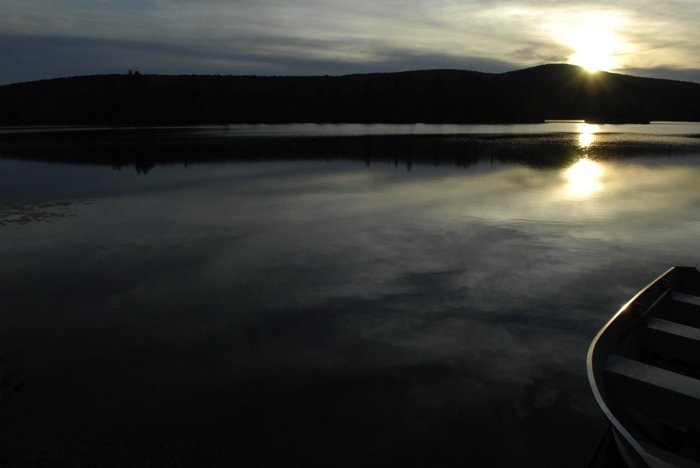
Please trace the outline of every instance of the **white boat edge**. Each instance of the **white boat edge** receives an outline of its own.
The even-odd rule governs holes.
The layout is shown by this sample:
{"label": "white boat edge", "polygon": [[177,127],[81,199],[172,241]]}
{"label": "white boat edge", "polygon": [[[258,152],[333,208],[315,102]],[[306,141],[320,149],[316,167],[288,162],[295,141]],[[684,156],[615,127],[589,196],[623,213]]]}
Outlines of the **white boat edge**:
{"label": "white boat edge", "polygon": [[615,439],[624,461],[631,467],[640,467],[667,468],[675,466],[657,457],[645,449],[629,432],[620,422],[610,409],[602,395],[598,382],[601,381],[604,363],[599,361],[607,356],[613,340],[618,336],[617,331],[625,329],[635,320],[642,316],[645,310],[635,310],[640,298],[663,286],[663,281],[681,267],[674,266],[651,282],[620,308],[618,312],[605,324],[592,341],[587,354],[587,373],[590,386],[598,405],[612,426]]}

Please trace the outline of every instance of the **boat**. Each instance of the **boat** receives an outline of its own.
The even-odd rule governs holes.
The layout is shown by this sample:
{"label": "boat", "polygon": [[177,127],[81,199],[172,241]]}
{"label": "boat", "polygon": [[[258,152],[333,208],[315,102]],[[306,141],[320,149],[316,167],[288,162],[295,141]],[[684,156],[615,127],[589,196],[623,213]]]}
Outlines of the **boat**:
{"label": "boat", "polygon": [[695,267],[673,267],[639,292],[615,314],[596,336],[589,347],[587,359],[587,372],[592,391],[600,408],[610,423],[615,442],[625,463],[631,467],[700,467],[700,273]]}

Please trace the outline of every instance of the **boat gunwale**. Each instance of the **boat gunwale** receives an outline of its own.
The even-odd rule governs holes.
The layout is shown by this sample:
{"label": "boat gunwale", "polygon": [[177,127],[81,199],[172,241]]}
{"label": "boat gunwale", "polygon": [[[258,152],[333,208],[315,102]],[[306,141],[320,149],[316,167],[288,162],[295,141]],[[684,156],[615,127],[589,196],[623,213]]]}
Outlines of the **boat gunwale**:
{"label": "boat gunwale", "polygon": [[[596,376],[602,373],[602,365],[596,367],[596,348],[602,338],[610,332],[612,328],[616,328],[620,323],[619,319],[626,313],[630,313],[630,317],[623,322],[632,324],[655,306],[657,301],[644,310],[632,311],[633,307],[641,297],[646,295],[654,288],[674,273],[688,267],[674,266],[652,281],[621,307],[596,335],[588,349],[587,358],[587,374],[590,386],[599,407],[612,425],[617,436],[623,438],[625,444],[633,449],[634,455],[650,466],[671,466],[658,458],[645,449],[617,418],[608,406],[600,390]],[[622,457],[627,458],[625,452]]]}

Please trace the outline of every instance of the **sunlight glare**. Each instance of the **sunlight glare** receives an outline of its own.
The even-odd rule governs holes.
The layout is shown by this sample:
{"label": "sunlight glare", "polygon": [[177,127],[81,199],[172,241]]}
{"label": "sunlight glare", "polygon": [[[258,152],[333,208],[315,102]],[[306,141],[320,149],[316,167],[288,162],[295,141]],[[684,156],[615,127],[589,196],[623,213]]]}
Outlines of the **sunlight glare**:
{"label": "sunlight glare", "polygon": [[571,41],[570,45],[574,48],[574,54],[569,58],[570,63],[581,66],[590,72],[610,70],[618,66],[615,56],[616,46],[617,42],[612,34],[606,32],[596,31],[579,31],[571,35]]}
{"label": "sunlight glare", "polygon": [[625,15],[609,11],[589,10],[573,16],[569,14],[556,15],[552,16],[547,26],[555,41],[569,48],[568,63],[580,66],[591,72],[602,71],[608,71],[621,68],[627,56],[634,51],[626,32],[630,22]]}
{"label": "sunlight glare", "polygon": [[566,188],[567,194],[578,198],[587,197],[602,189],[600,178],[603,172],[602,166],[598,163],[587,158],[582,158],[567,169],[565,175],[569,182]]}
{"label": "sunlight glare", "polygon": [[578,125],[578,129],[579,133],[578,140],[580,148],[584,149],[588,149],[592,146],[596,139],[596,133],[600,130],[599,126],[590,124],[583,123]]}

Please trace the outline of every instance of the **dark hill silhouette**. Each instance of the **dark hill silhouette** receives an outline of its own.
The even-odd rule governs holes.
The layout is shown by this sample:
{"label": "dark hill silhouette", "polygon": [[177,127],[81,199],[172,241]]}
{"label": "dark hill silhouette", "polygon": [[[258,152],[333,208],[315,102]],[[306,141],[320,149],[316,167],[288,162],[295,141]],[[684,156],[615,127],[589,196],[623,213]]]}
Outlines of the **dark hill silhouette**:
{"label": "dark hill silhouette", "polygon": [[297,122],[337,123],[512,123],[541,122],[547,119],[583,119],[590,122],[643,123],[655,120],[700,121],[700,84],[638,77],[604,72],[590,73],[573,65],[551,64],[500,74],[453,70],[436,70],[333,76],[288,77],[183,75],[179,76],[133,74],[72,77],[0,86],[0,125],[169,125],[215,123],[274,123]]}

